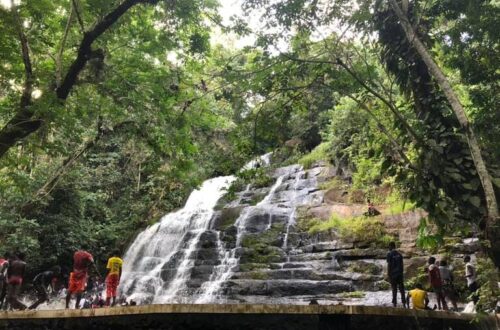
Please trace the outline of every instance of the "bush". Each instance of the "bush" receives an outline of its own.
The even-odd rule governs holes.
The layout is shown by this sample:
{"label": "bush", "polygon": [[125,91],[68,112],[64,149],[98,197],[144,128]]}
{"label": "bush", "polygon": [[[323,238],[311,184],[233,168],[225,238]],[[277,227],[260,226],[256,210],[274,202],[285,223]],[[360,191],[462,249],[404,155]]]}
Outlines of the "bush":
{"label": "bush", "polygon": [[298,163],[304,167],[306,169],[307,169],[311,168],[313,164],[319,161],[328,161],[330,157],[329,156],[330,144],[325,142],[319,145],[315,148],[308,154],[304,155],[303,157],[298,160]]}
{"label": "bush", "polygon": [[310,234],[331,230],[335,230],[339,237],[346,240],[350,240],[356,242],[361,242],[370,243],[373,245],[386,247],[389,242],[394,241],[394,238],[386,233],[384,223],[379,218],[365,217],[358,217],[342,219],[334,215],[327,221],[317,222],[308,229]]}
{"label": "bush", "polygon": [[478,311],[486,312],[490,312],[495,311],[500,298],[499,280],[499,275],[498,271],[495,267],[491,259],[487,258],[477,258],[477,279],[479,286],[478,292],[479,296],[479,300],[476,305]]}

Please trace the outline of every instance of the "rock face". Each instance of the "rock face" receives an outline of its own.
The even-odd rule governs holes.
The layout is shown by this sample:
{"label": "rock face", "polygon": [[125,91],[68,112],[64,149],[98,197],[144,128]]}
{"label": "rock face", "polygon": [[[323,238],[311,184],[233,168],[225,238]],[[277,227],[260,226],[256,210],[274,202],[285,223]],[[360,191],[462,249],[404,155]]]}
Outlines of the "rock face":
{"label": "rock face", "polygon": [[[208,227],[193,234],[185,234],[177,250],[161,268],[160,276],[164,287],[172,287],[171,283],[184,281],[185,285],[178,285],[174,301],[189,302],[261,302],[263,297],[272,297],[274,302],[289,301],[303,303],[313,298],[322,297],[327,300],[341,293],[356,291],[373,291],[386,290],[389,284],[385,281],[387,248],[382,244],[360,243],[338,235],[335,229],[311,233],[302,221],[304,216],[311,221],[327,221],[333,215],[339,218],[361,217],[367,209],[365,204],[348,202],[362,198],[358,196],[348,196],[345,187],[320,189],[335,178],[336,169],[324,164],[305,170],[296,165],[276,169],[271,174],[275,181],[271,187],[255,188],[248,186],[236,193],[234,200],[225,204],[219,202],[212,215]],[[427,215],[419,209],[398,214],[383,214],[377,218],[383,223],[386,233],[392,235],[400,244],[400,248],[405,258],[405,277],[415,276],[426,260],[426,255],[415,246],[420,220]],[[457,252],[474,250],[475,244],[464,242],[453,245]],[[172,302],[165,299],[160,302]]]}

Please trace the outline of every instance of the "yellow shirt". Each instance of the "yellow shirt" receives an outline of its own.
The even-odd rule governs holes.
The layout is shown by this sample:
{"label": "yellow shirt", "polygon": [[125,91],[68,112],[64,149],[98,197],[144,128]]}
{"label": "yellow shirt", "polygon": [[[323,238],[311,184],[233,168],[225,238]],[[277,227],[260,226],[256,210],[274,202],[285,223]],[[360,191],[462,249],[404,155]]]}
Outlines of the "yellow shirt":
{"label": "yellow shirt", "polygon": [[414,289],[409,291],[409,294],[412,300],[412,302],[413,308],[418,309],[425,309],[425,298],[427,295],[426,291],[418,289]]}
{"label": "yellow shirt", "polygon": [[107,268],[108,270],[109,268],[109,274],[119,274],[123,264],[123,260],[121,258],[117,257],[112,257],[108,259]]}

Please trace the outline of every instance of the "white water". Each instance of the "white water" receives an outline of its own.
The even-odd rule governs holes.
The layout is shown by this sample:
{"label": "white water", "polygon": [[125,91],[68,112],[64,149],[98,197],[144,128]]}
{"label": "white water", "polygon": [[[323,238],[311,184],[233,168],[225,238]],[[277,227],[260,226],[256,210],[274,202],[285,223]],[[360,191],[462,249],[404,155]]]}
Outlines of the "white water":
{"label": "white water", "polygon": [[[199,303],[220,302],[224,300],[222,286],[238,270],[239,260],[239,251],[244,237],[247,233],[248,219],[255,215],[269,214],[269,222],[266,230],[272,227],[273,213],[288,217],[285,223],[286,231],[283,246],[287,248],[290,229],[294,226],[296,206],[307,202],[311,182],[301,180],[305,173],[298,165],[278,169],[276,181],[267,194],[257,205],[244,208],[234,224],[237,230],[235,248],[227,249],[220,238],[220,232],[216,232],[216,248],[220,263],[214,267],[207,280],[203,282],[196,292],[189,291],[188,284],[191,277],[195,261],[194,256],[199,246],[201,236],[208,231],[214,212],[215,205],[235,178],[231,176],[211,179],[204,182],[200,189],[193,192],[182,209],[164,216],[159,223],[151,226],[139,234],[124,256],[124,269],[120,291],[127,296],[140,304],[149,303]],[[245,169],[258,164],[265,165],[269,163],[270,154],[266,154],[258,161],[253,161],[246,165]]]}
{"label": "white water", "polygon": [[[141,303],[162,303],[169,300],[185,288],[185,281],[193,262],[188,258],[196,246],[203,231],[207,229],[213,214],[213,209],[216,203],[225,192],[227,188],[235,178],[231,176],[212,178],[204,182],[201,187],[190,195],[184,207],[179,211],[165,215],[160,222],[149,227],[139,234],[124,256],[124,267],[121,288],[121,292],[126,294],[129,298]],[[173,281],[166,282],[161,278],[162,269],[170,262],[174,262],[173,257],[179,257],[183,258],[181,263],[177,270]]]}
{"label": "white water", "polygon": [[249,218],[253,211],[262,207],[270,202],[275,194],[277,189],[281,184],[285,175],[281,175],[277,180],[263,200],[253,207],[249,207],[245,208],[235,222],[237,229],[236,247],[229,251],[224,251],[222,260],[220,265],[216,267],[214,272],[209,280],[202,285],[199,297],[196,301],[196,303],[209,303],[221,298],[219,292],[223,283],[230,279],[239,263],[239,259],[236,254],[241,245],[242,238],[246,232],[246,220]]}

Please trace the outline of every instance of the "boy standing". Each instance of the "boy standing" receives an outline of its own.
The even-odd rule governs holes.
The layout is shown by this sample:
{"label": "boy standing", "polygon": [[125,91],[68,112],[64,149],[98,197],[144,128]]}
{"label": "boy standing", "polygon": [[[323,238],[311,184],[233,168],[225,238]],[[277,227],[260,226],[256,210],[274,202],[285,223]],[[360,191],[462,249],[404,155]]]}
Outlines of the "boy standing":
{"label": "boy standing", "polygon": [[123,260],[119,256],[119,250],[114,250],[111,256],[108,260],[107,264],[108,274],[106,278],[106,306],[110,306],[111,300],[112,298],[112,306],[114,306],[116,302],[117,290],[120,280],[122,272]]}

